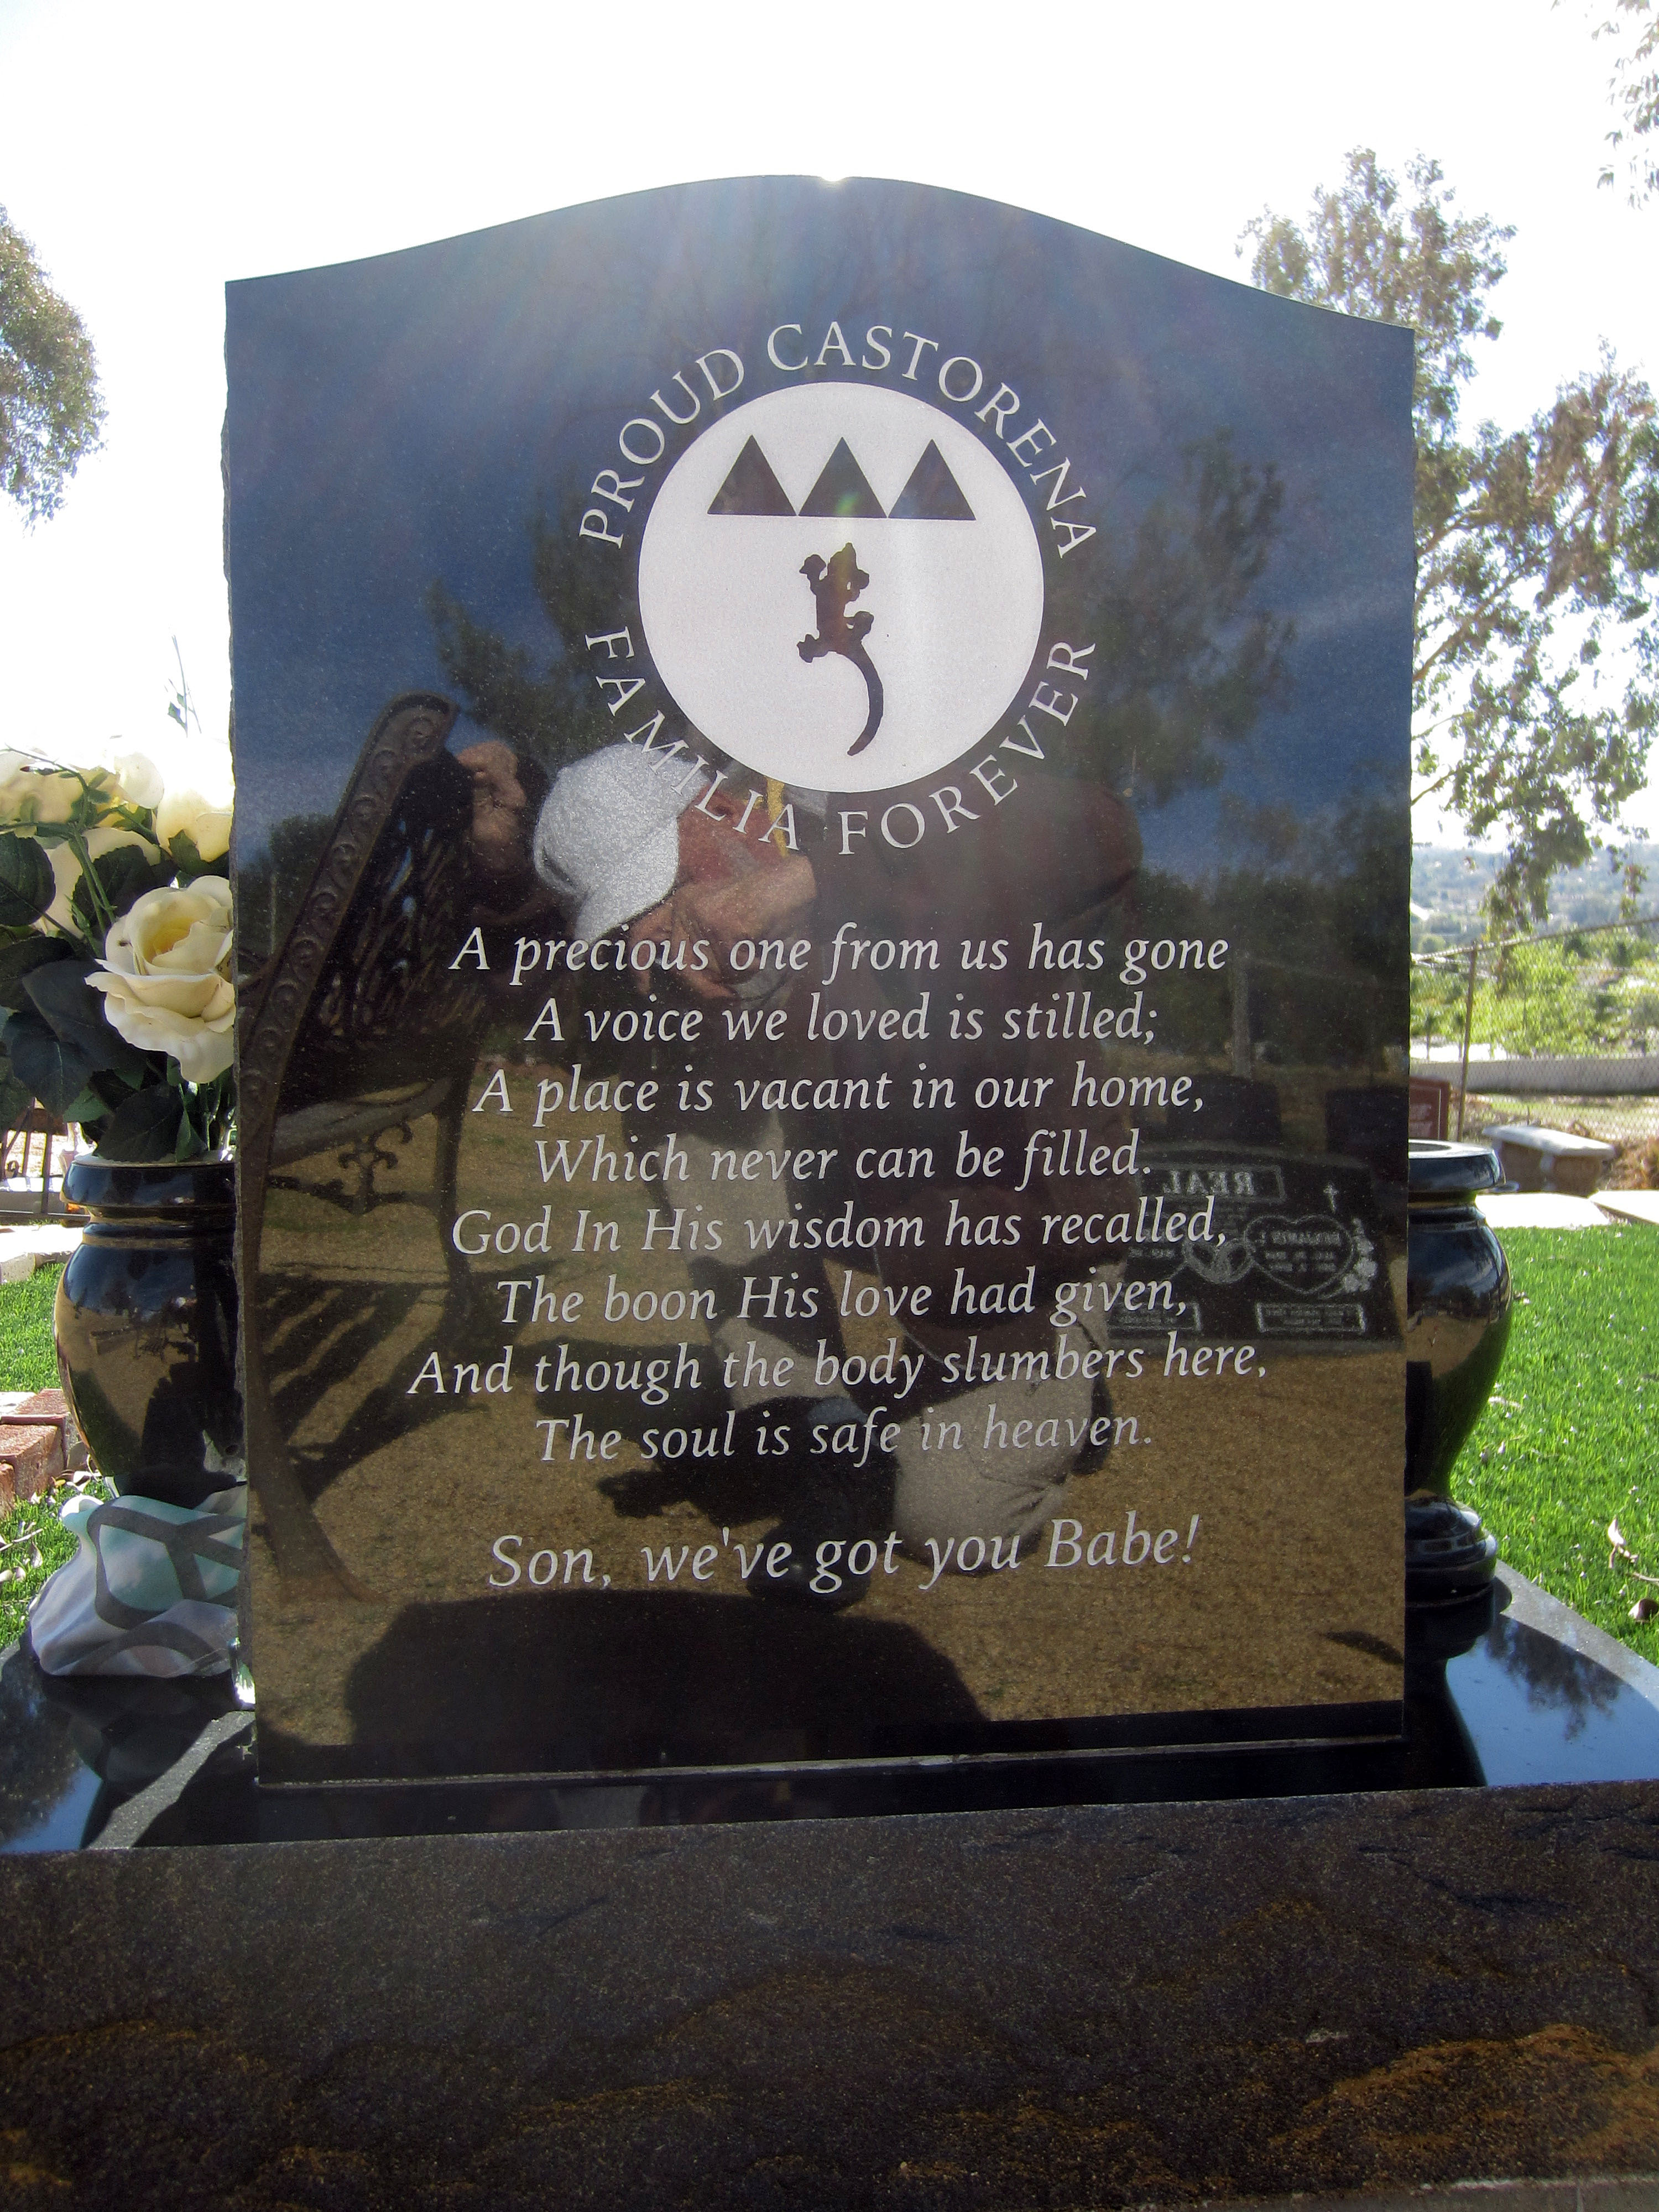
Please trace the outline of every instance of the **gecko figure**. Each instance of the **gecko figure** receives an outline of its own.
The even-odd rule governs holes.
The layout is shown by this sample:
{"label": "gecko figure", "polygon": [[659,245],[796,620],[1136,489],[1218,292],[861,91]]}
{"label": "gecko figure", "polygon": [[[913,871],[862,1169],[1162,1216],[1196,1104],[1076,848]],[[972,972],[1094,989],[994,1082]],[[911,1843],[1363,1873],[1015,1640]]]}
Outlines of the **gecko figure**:
{"label": "gecko figure", "polygon": [[869,576],[858,567],[854,547],[849,542],[826,563],[820,556],[809,555],[799,570],[814,593],[818,631],[799,641],[797,650],[808,664],[829,653],[838,654],[852,662],[866,678],[870,708],[863,731],[849,749],[849,757],[862,751],[875,737],[882,718],[884,702],[883,683],[867,653],[864,642],[874,623],[872,613],[863,610],[848,618],[846,610],[870,583]]}

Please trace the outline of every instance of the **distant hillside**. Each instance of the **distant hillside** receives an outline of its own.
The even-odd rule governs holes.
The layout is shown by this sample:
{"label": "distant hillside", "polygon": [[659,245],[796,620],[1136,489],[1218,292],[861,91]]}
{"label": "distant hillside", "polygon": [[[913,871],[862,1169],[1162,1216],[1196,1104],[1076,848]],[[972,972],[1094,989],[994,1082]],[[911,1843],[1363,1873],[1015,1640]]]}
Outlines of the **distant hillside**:
{"label": "distant hillside", "polygon": [[[1480,901],[1495,876],[1498,855],[1488,852],[1429,847],[1413,848],[1412,871],[1412,949],[1414,954],[1469,942],[1481,933]],[[1604,855],[1557,878],[1550,887],[1548,929],[1618,921],[1621,878]],[[1641,901],[1642,912],[1659,905],[1658,879]]]}

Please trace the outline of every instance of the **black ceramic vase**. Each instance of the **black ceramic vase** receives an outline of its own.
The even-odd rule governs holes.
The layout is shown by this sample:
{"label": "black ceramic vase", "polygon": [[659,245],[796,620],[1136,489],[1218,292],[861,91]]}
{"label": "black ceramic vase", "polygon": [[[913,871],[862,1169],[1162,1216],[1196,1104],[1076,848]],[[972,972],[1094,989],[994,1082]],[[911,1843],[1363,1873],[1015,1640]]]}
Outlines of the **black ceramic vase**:
{"label": "black ceramic vase", "polygon": [[1477,1194],[1504,1187],[1497,1157],[1485,1146],[1419,1140],[1410,1145],[1407,1346],[1406,1556],[1408,1603],[1450,1603],[1478,1592],[1492,1581],[1498,1546],[1472,1509],[1455,1504],[1449,1493],[1450,1470],[1486,1402],[1498,1373],[1510,1325],[1511,1282],[1502,1246],[1476,1207]]}
{"label": "black ceramic vase", "polygon": [[234,1264],[234,1162],[222,1158],[131,1166],[82,1157],[68,1170],[64,1194],[92,1217],[57,1289],[54,1325],[60,1376],[94,1464],[118,1489],[188,1508],[243,1478],[243,1416],[236,1381],[238,1303]]}

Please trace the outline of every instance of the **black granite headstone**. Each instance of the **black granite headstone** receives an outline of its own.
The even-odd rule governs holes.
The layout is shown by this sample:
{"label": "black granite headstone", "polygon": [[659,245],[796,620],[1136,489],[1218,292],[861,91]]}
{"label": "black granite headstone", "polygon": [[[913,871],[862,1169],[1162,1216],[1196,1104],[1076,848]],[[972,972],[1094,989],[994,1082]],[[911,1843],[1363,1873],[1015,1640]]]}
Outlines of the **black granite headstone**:
{"label": "black granite headstone", "polygon": [[1413,475],[1409,337],[1283,301],[1019,210],[912,185],[769,179],[698,185],[573,210],[373,261],[231,287],[228,454],[238,786],[242,1251],[261,1778],[604,1773],[1037,1753],[1170,1740],[1358,1741],[1397,1730],[1401,1706],[1407,735]]}

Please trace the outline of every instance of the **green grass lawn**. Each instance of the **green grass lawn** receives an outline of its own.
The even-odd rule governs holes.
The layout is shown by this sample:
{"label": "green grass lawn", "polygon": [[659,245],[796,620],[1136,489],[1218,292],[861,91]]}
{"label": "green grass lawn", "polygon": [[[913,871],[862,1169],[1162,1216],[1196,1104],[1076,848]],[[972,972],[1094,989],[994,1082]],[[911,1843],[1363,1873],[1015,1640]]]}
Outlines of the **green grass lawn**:
{"label": "green grass lawn", "polygon": [[0,1649],[21,1636],[29,1603],[51,1573],[74,1556],[77,1543],[57,1519],[58,1506],[66,1492],[61,1491],[20,1505],[0,1519],[0,1572],[8,1577],[0,1585]]}
{"label": "green grass lawn", "polygon": [[[28,1604],[50,1572],[72,1557],[76,1545],[58,1522],[56,1498],[21,1504],[0,1519],[0,1648],[20,1635]],[[61,1265],[40,1269],[25,1282],[0,1285],[0,1390],[28,1391],[54,1387],[58,1381],[52,1333],[53,1304]]]}
{"label": "green grass lawn", "polygon": [[1659,1617],[1642,1624],[1629,1618],[1630,1607],[1644,1595],[1659,1600],[1659,1583],[1644,1583],[1626,1558],[1609,1562],[1608,1522],[1616,1518],[1641,1573],[1659,1577],[1659,1230],[1634,1224],[1621,1230],[1512,1230],[1503,1234],[1516,1296],[1513,1326],[1493,1396],[1453,1471],[1455,1494],[1480,1511],[1507,1562],[1647,1656],[1659,1662]]}
{"label": "green grass lawn", "polygon": [[56,1288],[63,1270],[61,1264],[40,1268],[22,1283],[0,1285],[0,1391],[32,1391],[56,1386],[58,1381],[52,1331]]}

